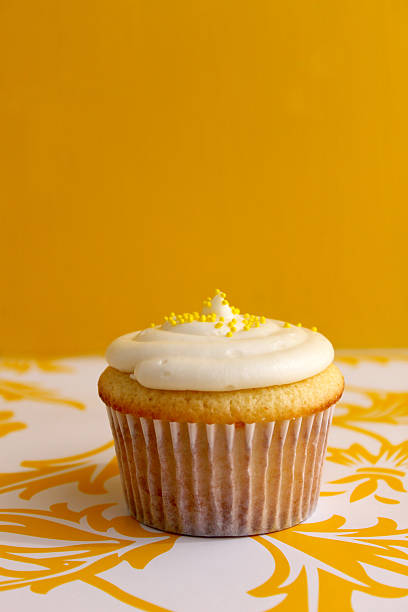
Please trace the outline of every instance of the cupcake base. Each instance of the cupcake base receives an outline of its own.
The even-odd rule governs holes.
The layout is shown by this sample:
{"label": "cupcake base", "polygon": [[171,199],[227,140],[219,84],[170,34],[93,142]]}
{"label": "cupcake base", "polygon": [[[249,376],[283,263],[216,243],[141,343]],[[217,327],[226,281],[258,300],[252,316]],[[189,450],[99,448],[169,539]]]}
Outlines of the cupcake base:
{"label": "cupcake base", "polygon": [[240,423],[228,425],[222,424],[182,423],[146,418],[124,413],[107,407],[116,449],[124,493],[130,513],[139,521],[154,528],[175,533],[197,536],[240,536],[260,534],[286,529],[307,519],[317,504],[328,433],[334,406],[308,416],[272,422],[246,424]]}

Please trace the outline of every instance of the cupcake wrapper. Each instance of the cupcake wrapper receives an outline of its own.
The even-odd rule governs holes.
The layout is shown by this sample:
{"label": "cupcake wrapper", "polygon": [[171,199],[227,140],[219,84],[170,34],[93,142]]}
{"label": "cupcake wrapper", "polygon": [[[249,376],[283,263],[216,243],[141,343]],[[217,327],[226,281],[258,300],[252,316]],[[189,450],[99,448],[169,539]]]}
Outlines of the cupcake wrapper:
{"label": "cupcake wrapper", "polygon": [[130,513],[142,523],[166,531],[198,536],[238,536],[271,532],[287,528],[303,521],[314,511],[319,494],[322,469],[327,443],[327,437],[334,406],[309,416],[275,422],[225,425],[221,424],[181,423],[138,417],[107,408],[115,443],[124,493]]}

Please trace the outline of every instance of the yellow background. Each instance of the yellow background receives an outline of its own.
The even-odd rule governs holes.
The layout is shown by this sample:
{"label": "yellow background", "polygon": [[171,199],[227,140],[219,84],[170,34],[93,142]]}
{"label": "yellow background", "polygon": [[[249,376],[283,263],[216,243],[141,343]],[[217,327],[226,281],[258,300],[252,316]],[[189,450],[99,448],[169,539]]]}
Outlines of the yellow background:
{"label": "yellow background", "polygon": [[219,285],[241,309],[318,326],[339,347],[408,345],[408,294],[406,249],[408,192],[408,3],[402,0],[254,2],[197,0],[190,2],[112,0],[27,0],[2,3],[0,13],[1,208],[2,291],[0,349],[7,354],[65,354],[100,351],[112,337],[145,325],[171,310],[196,310],[203,298]]}

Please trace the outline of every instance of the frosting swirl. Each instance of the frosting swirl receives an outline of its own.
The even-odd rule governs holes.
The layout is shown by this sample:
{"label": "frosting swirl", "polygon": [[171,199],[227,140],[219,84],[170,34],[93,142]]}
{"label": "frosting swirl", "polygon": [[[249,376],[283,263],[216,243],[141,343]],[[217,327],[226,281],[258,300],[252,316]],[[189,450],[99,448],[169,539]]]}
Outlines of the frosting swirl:
{"label": "frosting swirl", "polygon": [[213,298],[207,298],[201,315],[185,313],[177,318],[173,312],[162,325],[126,334],[113,341],[107,349],[106,358],[109,364],[120,371],[127,372],[142,385],[149,388],[167,390],[224,391],[286,384],[299,381],[319,373],[330,365],[334,357],[334,351],[331,344],[322,334],[303,327],[290,325],[281,321],[239,314],[238,309],[231,307],[225,299],[225,294],[219,293]]}

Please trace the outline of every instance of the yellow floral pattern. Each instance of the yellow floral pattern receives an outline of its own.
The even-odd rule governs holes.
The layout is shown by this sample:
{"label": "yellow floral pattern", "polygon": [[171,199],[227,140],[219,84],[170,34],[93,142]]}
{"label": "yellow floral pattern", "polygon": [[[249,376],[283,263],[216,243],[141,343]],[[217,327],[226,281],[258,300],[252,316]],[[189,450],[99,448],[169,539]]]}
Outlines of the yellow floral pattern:
{"label": "yellow floral pattern", "polygon": [[[10,373],[7,379],[0,378],[0,435],[9,452],[4,453],[0,476],[0,591],[3,598],[28,588],[33,595],[33,606],[42,609],[41,599],[52,593],[58,594],[63,585],[74,593],[78,584],[87,585],[89,597],[77,611],[96,609],[92,594],[98,592],[134,609],[150,611],[184,609],[224,611],[234,583],[234,599],[230,609],[248,609],[248,598],[264,601],[263,609],[285,611],[300,610],[341,612],[350,610],[380,610],[388,608],[391,601],[408,596],[408,492],[408,364],[406,388],[398,392],[386,382],[395,362],[388,354],[370,354],[364,362],[364,368],[373,368],[373,388],[378,376],[383,376],[377,388],[367,389],[360,384],[358,364],[365,358],[355,353],[341,356],[348,384],[344,399],[336,409],[329,441],[324,479],[317,514],[305,523],[282,532],[253,537],[251,565],[255,564],[259,577],[248,591],[236,577],[243,566],[240,555],[234,553],[235,568],[228,548],[244,546],[246,539],[213,539],[205,546],[201,538],[183,538],[144,527],[126,515],[119,489],[119,476],[112,440],[107,437],[107,420],[98,399],[88,393],[96,381],[84,379],[79,362],[68,368],[56,362],[40,360],[1,360],[0,367]],[[220,569],[202,576],[199,562],[193,591],[182,570],[176,580],[162,580],[191,549],[196,559],[215,549]],[[47,421],[43,423],[44,437],[9,410],[9,403],[24,400],[24,406],[41,404],[46,409],[55,432],[57,452],[51,452]],[[16,454],[12,436],[18,430],[26,443],[18,445],[21,455]],[[103,369],[103,359],[90,358],[88,364],[97,372]],[[208,604],[208,592],[220,594]],[[187,565],[194,578],[195,567],[191,560]],[[57,409],[58,404],[76,409],[63,411]],[[402,350],[397,367],[406,360]],[[34,371],[36,383],[27,379]],[[79,399],[70,399],[72,388]],[[140,582],[128,576],[142,577]],[[90,435],[97,443],[89,443]]]}
{"label": "yellow floral pattern", "polygon": [[[383,503],[394,504],[400,503],[400,499],[388,496],[394,493],[406,493],[404,482],[408,474],[408,442],[406,441],[398,445],[393,445],[385,440],[376,454],[370,452],[363,446],[359,444],[353,444],[348,449],[328,448],[327,460],[355,469],[354,473],[332,481],[328,484],[349,485],[353,486],[350,496],[350,502],[358,501],[373,494],[375,499]],[[380,484],[387,485],[389,492],[387,497],[376,494]],[[344,493],[344,491],[329,492],[329,495]],[[328,494],[322,491],[321,495]]]}
{"label": "yellow floral pattern", "polygon": [[[133,606],[143,610],[165,610],[123,591],[99,575],[124,561],[136,569],[142,569],[156,557],[169,551],[175,543],[177,536],[163,533],[153,533],[146,530],[128,516],[121,516],[108,520],[102,513],[109,506],[105,505],[91,506],[79,512],[71,511],[65,503],[52,505],[49,510],[35,510],[5,509],[0,511],[0,531],[30,537],[31,546],[0,546],[0,552],[3,562],[12,561],[14,569],[0,566],[0,573],[5,577],[0,582],[0,591],[20,588],[29,586],[33,592],[43,594],[61,585],[80,580],[97,588]],[[33,540],[39,540],[38,545],[32,545]],[[33,569],[27,570],[27,564]]]}
{"label": "yellow floral pattern", "polygon": [[23,461],[20,466],[26,469],[10,473],[0,473],[0,493],[20,490],[19,496],[23,499],[30,499],[37,493],[62,484],[76,483],[80,491],[89,494],[100,494],[106,492],[105,485],[106,481],[118,474],[118,469],[116,457],[112,456],[107,463],[103,465],[102,469],[98,469],[98,459],[107,450],[113,448],[113,442],[111,441],[95,449],[79,454],[62,458],[33,461]]}
{"label": "yellow floral pattern", "polygon": [[368,407],[342,401],[340,408],[335,414],[333,423],[339,426],[345,427],[358,422],[372,422],[396,425],[397,424],[408,424],[408,392],[383,392],[367,390],[349,385],[348,390],[362,393],[369,402]]}
{"label": "yellow floral pattern", "polygon": [[359,350],[346,351],[342,350],[336,351],[336,361],[340,364],[345,364],[355,366],[363,362],[370,362],[376,364],[384,365],[389,364],[393,361],[408,361],[408,350],[396,349],[386,349],[380,352],[370,349],[372,350],[358,351]]}
{"label": "yellow floral pattern", "polygon": [[[324,521],[300,525],[282,532],[265,536],[256,536],[255,539],[271,553],[274,561],[274,570],[268,581],[249,592],[256,597],[265,597],[281,594],[287,595],[282,605],[277,608],[290,610],[303,609],[308,598],[308,590],[315,589],[318,594],[318,610],[352,610],[351,595],[354,590],[365,592],[374,596],[392,598],[408,595],[408,584],[401,588],[390,585],[371,578],[367,568],[372,567],[397,573],[402,577],[408,576],[407,567],[408,529],[399,529],[394,521],[381,517],[375,525],[358,529],[344,528],[346,518],[335,515]],[[310,559],[314,559],[317,573],[307,572]],[[291,556],[297,560],[297,572],[291,572]],[[332,598],[336,592],[336,600]]]}
{"label": "yellow floral pattern", "polygon": [[6,411],[0,411],[0,437],[6,436],[10,433],[17,431],[26,427],[24,423],[17,421],[13,421],[14,413],[8,410]]}
{"label": "yellow floral pattern", "polygon": [[75,408],[79,410],[84,410],[85,408],[84,404],[78,401],[58,396],[55,392],[44,389],[38,385],[31,383],[30,384],[9,380],[0,379],[0,396],[9,401],[13,401],[24,400],[34,402],[61,404]]}
{"label": "yellow floral pattern", "polygon": [[31,360],[25,359],[10,358],[8,359],[0,359],[0,369],[8,369],[20,373],[24,373],[33,368],[36,367],[44,372],[54,373],[69,372],[73,371],[71,367],[59,363],[54,360],[40,359]]}

